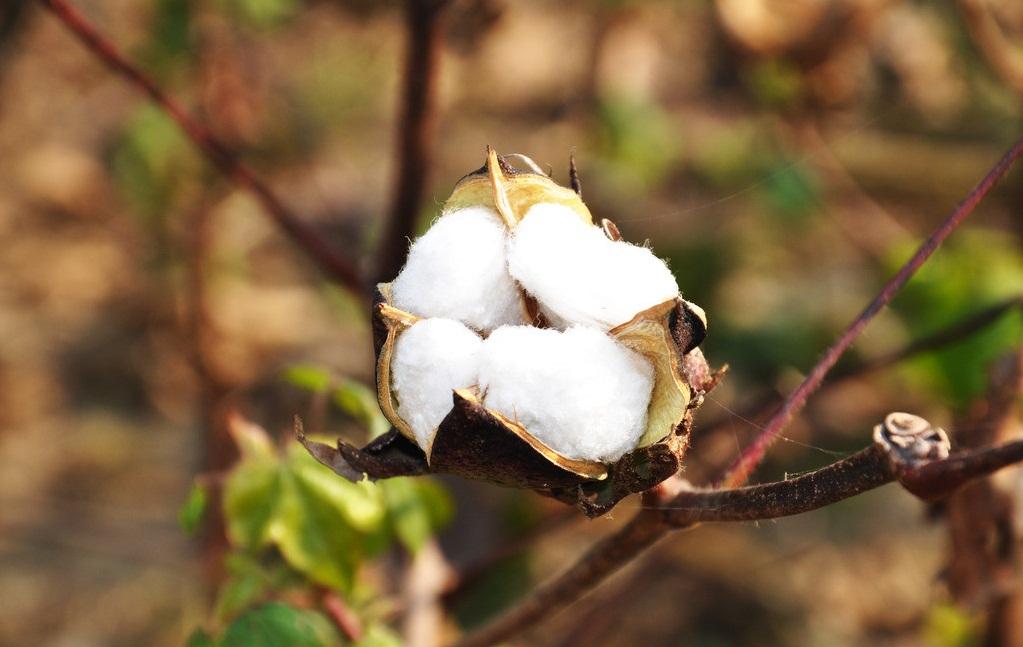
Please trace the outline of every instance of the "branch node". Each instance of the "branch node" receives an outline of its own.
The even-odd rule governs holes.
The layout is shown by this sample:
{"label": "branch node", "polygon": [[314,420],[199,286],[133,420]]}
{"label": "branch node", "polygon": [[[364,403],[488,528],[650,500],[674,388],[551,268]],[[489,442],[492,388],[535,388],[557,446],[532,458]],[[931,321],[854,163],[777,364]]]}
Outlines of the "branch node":
{"label": "branch node", "polygon": [[902,412],[894,412],[887,415],[882,423],[875,426],[873,437],[875,445],[886,455],[891,471],[902,485],[913,494],[922,498],[930,498],[931,493],[921,488],[917,478],[910,478],[915,470],[933,462],[947,459],[950,453],[951,443],[946,433],[942,428],[933,426],[928,420],[913,414]]}

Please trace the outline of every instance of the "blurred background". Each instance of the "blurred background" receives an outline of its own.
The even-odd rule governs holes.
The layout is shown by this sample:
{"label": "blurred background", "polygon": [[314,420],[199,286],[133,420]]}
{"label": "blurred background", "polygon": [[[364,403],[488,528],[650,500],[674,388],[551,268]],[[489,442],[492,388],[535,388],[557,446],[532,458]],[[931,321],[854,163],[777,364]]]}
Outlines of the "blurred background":
{"label": "blurred background", "polygon": [[[7,0],[0,13],[0,645],[257,645],[244,631],[260,626],[266,644],[431,645],[493,615],[630,516],[638,503],[627,500],[608,517],[591,521],[532,494],[446,479],[379,486],[336,485],[289,445],[292,415],[300,414],[310,432],[362,442],[382,424],[372,400],[373,358],[367,309],[359,298],[325,279],[245,192],[219,175],[165,115],[102,65],[37,3]],[[754,437],[769,410],[1023,129],[1023,4],[1015,0],[769,0],[614,1],[451,0],[419,45],[437,56],[423,78],[433,89],[421,151],[423,194],[410,214],[422,232],[459,178],[483,163],[485,145],[529,155],[564,183],[574,153],[589,209],[669,260],[685,295],[709,313],[708,360],[732,368],[698,413],[686,477],[704,483]],[[760,525],[705,526],[670,538],[565,613],[525,634],[522,645],[930,645],[1023,644],[1023,607],[1018,607],[1020,476],[1010,469],[971,495],[973,504],[927,507],[891,486],[820,511]],[[368,272],[395,260],[373,257],[397,197],[406,50],[416,28],[404,3],[367,0],[79,0],[76,5],[96,27],[243,157],[307,223]],[[1018,376],[1023,323],[1023,175],[1017,168],[867,331],[838,370],[847,375],[816,396],[756,476],[766,481],[813,469],[867,445],[872,426],[890,410],[910,410],[946,427],[962,447],[1021,433],[1018,415],[984,427],[994,393]],[[983,312],[993,313],[981,331],[880,370],[866,370],[892,351]],[[417,609],[408,591],[429,592],[426,609]],[[308,628],[302,641],[277,628]]]}

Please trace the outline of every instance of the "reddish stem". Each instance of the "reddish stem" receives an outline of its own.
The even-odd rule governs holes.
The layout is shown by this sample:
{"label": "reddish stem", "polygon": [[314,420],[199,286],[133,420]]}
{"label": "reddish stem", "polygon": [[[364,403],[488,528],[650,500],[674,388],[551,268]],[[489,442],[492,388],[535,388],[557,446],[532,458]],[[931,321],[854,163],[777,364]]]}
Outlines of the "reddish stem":
{"label": "reddish stem", "polygon": [[40,0],[41,4],[52,12],[79,40],[111,69],[142,91],[179,125],[184,132],[217,168],[234,182],[251,193],[283,231],[309,255],[327,276],[359,294],[367,294],[356,266],[340,255],[312,228],[293,214],[255,173],[236,158],[229,148],[189,115],[183,107],[160,90],[153,81],[125,58],[113,44],[98,32],[83,15],[63,0]]}
{"label": "reddish stem", "polygon": [[792,392],[754,440],[731,465],[717,485],[728,488],[734,488],[746,482],[754,469],[760,464],[769,448],[776,442],[784,428],[803,407],[811,394],[816,390],[844,352],[850,347],[863,330],[880,310],[885,307],[950,234],[973,212],[979,203],[1005,174],[1016,160],[1023,155],[1023,139],[1019,139],[1013,146],[975,187],[938,229],[924,242],[916,252],[825,353],[800,385]]}

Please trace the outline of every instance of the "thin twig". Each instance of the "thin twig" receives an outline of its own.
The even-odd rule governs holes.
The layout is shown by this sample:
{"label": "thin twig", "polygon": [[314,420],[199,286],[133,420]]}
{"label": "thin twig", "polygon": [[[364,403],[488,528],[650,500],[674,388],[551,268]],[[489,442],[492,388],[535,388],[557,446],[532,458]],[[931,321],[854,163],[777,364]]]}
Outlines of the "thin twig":
{"label": "thin twig", "polygon": [[355,292],[364,296],[368,294],[356,266],[334,250],[315,229],[298,218],[249,167],[242,163],[226,145],[200,124],[178,103],[160,90],[154,82],[138,68],[129,62],[113,44],[96,30],[82,14],[63,0],[40,0],[41,4],[50,11],[92,52],[108,67],[144,93],[172,119],[217,168],[239,186],[250,192],[281,229],[309,256],[328,277]]}
{"label": "thin twig", "polygon": [[[830,379],[822,384],[818,392],[823,393],[854,380],[870,375],[917,356],[955,344],[997,322],[1005,315],[1018,309],[1023,311],[1023,294],[1000,302],[964,318],[921,338],[913,340],[901,347],[859,364],[833,370]],[[710,437],[730,428],[735,418],[756,422],[766,419],[777,407],[775,398],[770,395],[759,398],[756,402],[737,414],[732,414],[702,424],[700,431],[702,436]]]}
{"label": "thin twig", "polygon": [[441,15],[448,0],[406,0],[407,45],[404,78],[403,111],[399,136],[398,154],[399,164],[394,190],[394,196],[386,226],[378,246],[375,260],[378,266],[374,270],[377,282],[389,281],[398,273],[405,261],[409,239],[414,231],[428,178],[430,151],[432,146],[437,62],[439,58],[441,39]]}
{"label": "thin twig", "polygon": [[500,643],[525,630],[542,619],[552,616],[579,598],[599,583],[628,563],[666,534],[672,528],[665,524],[659,511],[652,509],[643,509],[623,527],[600,540],[587,551],[574,565],[551,581],[537,588],[521,603],[503,614],[491,623],[465,637],[458,643],[458,647],[483,647]]}
{"label": "thin twig", "polygon": [[[503,642],[568,606],[670,532],[690,528],[702,522],[720,521],[747,521],[777,518],[812,511],[896,480],[915,493],[924,484],[941,489],[946,494],[970,479],[991,473],[1012,463],[1023,461],[1023,440],[995,447],[959,454],[940,460],[907,462],[898,452],[877,443],[847,458],[801,477],[773,483],[730,490],[685,490],[663,502],[647,499],[647,505],[621,529],[599,541],[567,571],[534,591],[526,600],[485,627],[464,637],[457,647],[483,647]],[[926,441],[947,448],[947,438]]]}
{"label": "thin twig", "polygon": [[1011,148],[892,278],[887,283],[880,292],[856,318],[833,345],[828,349],[799,386],[790,394],[754,440],[733,463],[719,483],[724,487],[734,487],[746,482],[754,469],[760,464],[769,448],[776,442],[784,428],[803,407],[809,397],[819,386],[831,369],[878,312],[885,307],[950,234],[972,213],[981,201],[1023,153],[1023,139],[1019,139]]}
{"label": "thin twig", "polygon": [[966,317],[925,337],[913,341],[902,347],[844,371],[836,370],[832,375],[831,385],[857,378],[873,373],[920,354],[948,346],[967,338],[999,320],[1004,315],[1016,309],[1023,309],[1023,295],[1007,299]]}

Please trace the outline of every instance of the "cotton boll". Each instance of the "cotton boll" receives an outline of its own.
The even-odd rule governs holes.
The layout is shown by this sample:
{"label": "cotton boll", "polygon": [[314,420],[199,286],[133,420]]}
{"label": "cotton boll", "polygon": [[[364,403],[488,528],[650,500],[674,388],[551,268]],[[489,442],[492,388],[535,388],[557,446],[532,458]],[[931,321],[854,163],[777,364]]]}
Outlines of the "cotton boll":
{"label": "cotton boll", "polygon": [[502,325],[525,323],[519,287],[507,272],[506,251],[506,228],[495,211],[484,207],[470,207],[445,214],[420,238],[413,243],[405,266],[394,281],[391,288],[392,306],[422,317],[441,317],[459,320],[480,331],[488,332]]}
{"label": "cotton boll", "polygon": [[453,390],[476,385],[478,380],[478,365],[482,342],[479,336],[460,322],[448,319],[431,318],[417,322],[397,338],[391,360],[391,385],[398,402],[397,413],[411,428],[418,444],[425,451],[429,450],[438,426],[453,407]]}
{"label": "cotton boll", "polygon": [[541,203],[532,207],[515,229],[508,243],[509,273],[539,302],[553,324],[578,323],[608,330],[629,320],[641,311],[677,297],[679,293],[675,278],[665,264],[648,249],[620,241],[610,241],[599,228],[585,223],[570,209],[553,203]]}
{"label": "cotton boll", "polygon": [[479,383],[484,395],[484,405],[518,422],[543,443],[566,457],[611,462],[634,448],[645,430],[646,415],[654,380],[653,368],[644,357],[626,348],[598,329],[575,326],[564,332],[524,326],[501,327],[484,340],[480,361]]}

